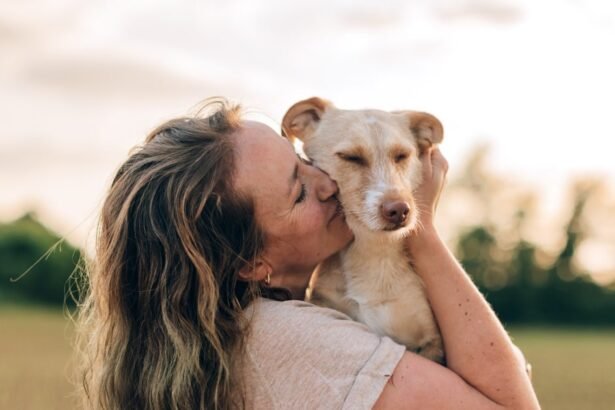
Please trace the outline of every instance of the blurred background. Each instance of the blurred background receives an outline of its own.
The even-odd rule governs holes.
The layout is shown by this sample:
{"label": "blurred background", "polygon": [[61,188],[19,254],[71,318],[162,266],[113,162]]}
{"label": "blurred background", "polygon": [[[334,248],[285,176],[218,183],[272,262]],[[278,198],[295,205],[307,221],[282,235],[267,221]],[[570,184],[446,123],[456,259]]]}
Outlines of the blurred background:
{"label": "blurred background", "polygon": [[97,213],[115,171],[133,146],[161,121],[187,113],[206,97],[221,95],[242,103],[253,115],[277,129],[285,110],[297,100],[316,95],[329,99],[342,108],[409,109],[427,111],[439,117],[446,129],[442,150],[450,162],[449,183],[441,202],[438,224],[454,252],[481,289],[534,367],[534,384],[544,409],[612,409],[615,402],[615,129],[615,4],[605,0],[460,0],[314,1],[304,2],[237,0],[143,1],[11,0],[0,3],[0,337],[0,408],[62,409],[75,407],[68,380],[73,327],[68,316],[75,303],[65,298],[68,277],[81,257],[92,257]]}

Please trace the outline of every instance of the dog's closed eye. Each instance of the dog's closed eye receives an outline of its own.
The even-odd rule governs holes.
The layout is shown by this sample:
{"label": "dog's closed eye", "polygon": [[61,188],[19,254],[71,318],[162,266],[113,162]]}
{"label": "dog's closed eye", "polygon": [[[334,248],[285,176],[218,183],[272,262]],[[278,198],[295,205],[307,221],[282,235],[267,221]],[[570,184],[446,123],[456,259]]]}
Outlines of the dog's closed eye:
{"label": "dog's closed eye", "polygon": [[409,155],[409,153],[397,153],[399,154],[395,154],[394,159],[395,163],[399,163],[408,159]]}
{"label": "dog's closed eye", "polygon": [[361,155],[357,153],[347,153],[339,152],[335,154],[341,159],[347,162],[362,166],[367,166],[368,164],[366,158]]}
{"label": "dog's closed eye", "polygon": [[389,151],[390,153],[390,157],[395,163],[399,164],[407,160],[412,154],[412,150],[408,150],[408,148],[400,146],[396,146]]}

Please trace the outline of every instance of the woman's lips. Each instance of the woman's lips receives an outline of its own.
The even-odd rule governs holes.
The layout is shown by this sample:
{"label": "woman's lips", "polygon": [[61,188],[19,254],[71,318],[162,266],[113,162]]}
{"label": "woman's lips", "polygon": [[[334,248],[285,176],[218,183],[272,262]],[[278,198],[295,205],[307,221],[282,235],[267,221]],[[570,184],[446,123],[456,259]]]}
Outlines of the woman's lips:
{"label": "woman's lips", "polygon": [[340,202],[336,199],[335,201],[336,205],[334,209],[333,210],[331,217],[329,219],[328,223],[330,223],[339,216],[344,216],[343,208]]}

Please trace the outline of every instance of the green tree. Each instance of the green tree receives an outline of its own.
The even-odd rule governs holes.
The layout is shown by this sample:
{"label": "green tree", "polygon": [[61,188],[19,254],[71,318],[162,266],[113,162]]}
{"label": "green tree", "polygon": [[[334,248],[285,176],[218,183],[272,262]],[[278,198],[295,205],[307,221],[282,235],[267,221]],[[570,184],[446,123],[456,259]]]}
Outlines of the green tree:
{"label": "green tree", "polygon": [[[62,240],[54,233],[41,224],[32,213],[28,213],[18,219],[8,224],[0,224],[0,301],[18,301],[33,302],[60,306],[64,303],[68,278],[75,269],[81,258],[81,251]],[[67,298],[67,303],[70,307],[73,303],[71,298]]]}
{"label": "green tree", "polygon": [[[456,253],[460,261],[491,304],[498,315],[504,322],[582,324],[615,324],[615,292],[608,288],[597,285],[587,273],[575,265],[574,257],[579,245],[588,234],[584,222],[584,213],[586,202],[592,194],[592,187],[581,186],[576,189],[572,211],[565,228],[566,240],[550,266],[544,267],[537,263],[536,254],[540,249],[534,244],[524,240],[521,234],[528,210],[522,207],[527,206],[527,201],[521,201],[512,229],[508,231],[507,239],[508,248],[501,245],[502,235],[493,224],[475,226],[465,230],[460,236],[456,248]],[[511,238],[517,242],[510,248]]]}

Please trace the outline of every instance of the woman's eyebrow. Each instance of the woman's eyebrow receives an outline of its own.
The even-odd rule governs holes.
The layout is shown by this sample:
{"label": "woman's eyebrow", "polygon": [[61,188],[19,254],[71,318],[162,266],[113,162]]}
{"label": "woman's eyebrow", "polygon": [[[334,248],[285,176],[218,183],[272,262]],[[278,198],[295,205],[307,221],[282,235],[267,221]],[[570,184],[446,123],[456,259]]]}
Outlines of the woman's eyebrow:
{"label": "woman's eyebrow", "polygon": [[289,179],[289,190],[287,196],[291,196],[290,195],[297,179],[298,175],[298,164],[295,164],[294,170],[290,178]]}

